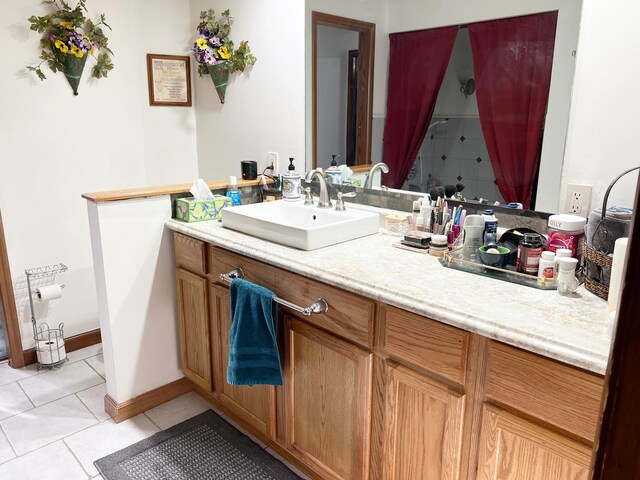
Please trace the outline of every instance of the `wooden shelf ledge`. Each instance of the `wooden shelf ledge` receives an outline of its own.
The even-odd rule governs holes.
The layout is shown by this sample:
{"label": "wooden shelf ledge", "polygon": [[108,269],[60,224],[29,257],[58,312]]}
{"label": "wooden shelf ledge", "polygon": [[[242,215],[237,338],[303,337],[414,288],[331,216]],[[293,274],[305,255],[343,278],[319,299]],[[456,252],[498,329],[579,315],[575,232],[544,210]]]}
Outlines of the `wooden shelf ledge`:
{"label": "wooden shelf ledge", "polygon": [[[142,187],[118,190],[88,193],[81,194],[83,199],[97,203],[159,196],[175,194],[188,192],[193,184],[178,184],[150,187]],[[208,182],[208,187],[212,190],[224,189],[228,187],[228,180],[215,181]],[[259,177],[257,180],[238,180],[238,187],[257,186],[261,180]],[[272,180],[267,179],[268,183],[272,183]]]}

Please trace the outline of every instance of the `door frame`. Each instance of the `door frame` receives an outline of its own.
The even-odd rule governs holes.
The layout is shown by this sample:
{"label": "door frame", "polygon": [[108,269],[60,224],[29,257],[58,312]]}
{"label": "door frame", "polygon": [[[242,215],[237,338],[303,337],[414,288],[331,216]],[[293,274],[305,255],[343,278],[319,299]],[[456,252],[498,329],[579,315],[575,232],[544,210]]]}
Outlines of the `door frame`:
{"label": "door frame", "polygon": [[628,247],[626,267],[616,329],[613,338],[613,343],[609,358],[602,402],[602,411],[592,460],[591,477],[596,480],[639,479],[638,462],[638,453],[640,449],[640,416],[637,409],[640,404],[640,377],[637,371],[640,360],[640,300],[640,222],[638,215],[640,204],[640,176],[639,176],[635,200],[634,215]]}
{"label": "door frame", "polygon": [[17,311],[10,268],[2,219],[2,213],[0,210],[0,308],[3,312],[5,333],[8,350],[9,363],[14,368],[21,368],[26,365],[21,338]]}
{"label": "door frame", "polygon": [[318,50],[317,39],[317,31],[319,25],[345,29],[355,31],[359,33],[358,78],[358,94],[356,146],[356,165],[367,165],[371,163],[371,150],[374,72],[375,38],[376,24],[368,22],[312,11],[312,168],[317,168],[318,162],[317,129],[317,54]]}

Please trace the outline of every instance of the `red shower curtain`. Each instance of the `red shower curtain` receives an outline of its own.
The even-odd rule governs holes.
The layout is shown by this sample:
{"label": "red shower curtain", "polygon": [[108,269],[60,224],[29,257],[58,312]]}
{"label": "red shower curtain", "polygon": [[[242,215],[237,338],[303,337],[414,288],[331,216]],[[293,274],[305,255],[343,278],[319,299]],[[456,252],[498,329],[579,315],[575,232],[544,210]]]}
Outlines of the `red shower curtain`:
{"label": "red shower curtain", "polygon": [[468,26],[472,50],[478,108],[482,127],[489,155],[500,191],[506,202],[521,202],[525,208],[529,208],[532,186],[537,172],[550,84],[556,29],[557,12],[540,14],[472,24]]}
{"label": "red shower curtain", "polygon": [[413,32],[390,34],[390,58],[387,101],[387,112],[384,135],[383,161],[389,166],[390,172],[382,177],[384,184],[393,188],[399,188],[403,185],[420,149],[432,117],[438,94],[451,54],[458,28],[454,26]]}

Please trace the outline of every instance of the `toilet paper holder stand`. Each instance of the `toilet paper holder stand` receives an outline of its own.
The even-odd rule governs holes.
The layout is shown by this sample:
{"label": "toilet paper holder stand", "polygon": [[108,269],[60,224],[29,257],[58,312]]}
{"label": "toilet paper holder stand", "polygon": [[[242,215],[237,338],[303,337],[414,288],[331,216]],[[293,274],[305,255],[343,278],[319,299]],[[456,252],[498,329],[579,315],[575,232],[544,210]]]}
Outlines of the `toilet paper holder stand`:
{"label": "toilet paper holder stand", "polygon": [[[58,328],[50,328],[47,323],[42,323],[38,328],[35,313],[33,299],[34,295],[37,295],[37,290],[32,289],[31,282],[34,280],[47,277],[66,272],[69,268],[60,262],[59,264],[45,266],[25,270],[28,291],[32,325],[34,333],[35,347],[38,360],[38,369],[45,367],[52,369],[59,369],[64,362],[68,361],[65,348],[64,333],[63,334],[64,323],[60,323]],[[62,289],[66,285],[61,285]]]}

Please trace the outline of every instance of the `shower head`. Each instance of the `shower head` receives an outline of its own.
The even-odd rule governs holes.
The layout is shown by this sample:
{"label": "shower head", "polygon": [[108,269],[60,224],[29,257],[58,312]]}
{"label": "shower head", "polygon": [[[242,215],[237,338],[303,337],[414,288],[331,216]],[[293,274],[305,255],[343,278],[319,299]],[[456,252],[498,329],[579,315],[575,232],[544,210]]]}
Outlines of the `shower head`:
{"label": "shower head", "polygon": [[428,130],[435,126],[436,125],[444,123],[446,123],[450,120],[447,118],[443,118],[445,119],[441,119],[434,122],[429,125]]}

